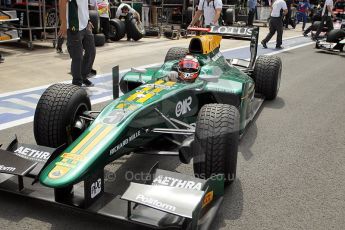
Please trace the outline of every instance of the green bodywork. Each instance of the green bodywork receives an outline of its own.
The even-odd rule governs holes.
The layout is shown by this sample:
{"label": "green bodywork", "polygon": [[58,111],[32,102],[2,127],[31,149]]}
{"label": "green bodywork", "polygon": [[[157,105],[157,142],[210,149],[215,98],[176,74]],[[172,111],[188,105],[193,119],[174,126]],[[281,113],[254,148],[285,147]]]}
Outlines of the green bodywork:
{"label": "green bodywork", "polygon": [[[210,76],[215,75],[219,76],[218,82],[205,82],[199,79],[192,83],[167,81],[166,76],[176,65],[176,61],[168,61],[160,68],[148,68],[146,73],[129,72],[122,77],[121,83],[123,88],[127,88],[126,93],[106,106],[88,128],[59,156],[50,163],[42,172],[40,176],[40,182],[49,187],[58,188],[72,185],[81,181],[91,173],[103,167],[110,162],[122,156],[152,144],[161,134],[151,132],[153,128],[173,128],[162,115],[169,118],[174,118],[189,124],[195,123],[199,110],[204,104],[213,103],[225,103],[237,106],[241,115],[241,133],[246,126],[254,94],[254,83],[251,77],[229,64],[218,49],[207,55],[195,54],[202,66],[200,74]],[[128,87],[132,84],[141,85],[134,89]]]}

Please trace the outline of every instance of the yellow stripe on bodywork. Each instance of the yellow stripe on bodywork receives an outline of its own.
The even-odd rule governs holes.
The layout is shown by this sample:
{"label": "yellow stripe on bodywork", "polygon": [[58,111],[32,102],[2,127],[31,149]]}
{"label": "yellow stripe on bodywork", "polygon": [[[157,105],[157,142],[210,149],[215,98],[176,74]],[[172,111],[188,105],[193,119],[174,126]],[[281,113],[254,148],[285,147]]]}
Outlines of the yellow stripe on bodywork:
{"label": "yellow stripe on bodywork", "polygon": [[151,85],[150,87],[149,85],[148,87],[146,87],[140,90],[143,91],[148,91],[152,89]]}
{"label": "yellow stripe on bodywork", "polygon": [[56,165],[59,166],[65,167],[70,169],[75,167],[76,165],[75,164],[60,162],[56,162]]}
{"label": "yellow stripe on bodywork", "polygon": [[139,91],[133,94],[125,100],[130,101],[131,101],[135,100],[138,96],[139,94],[143,94],[141,93],[143,92]]}
{"label": "yellow stripe on bodywork", "polygon": [[85,155],[89,152],[111,131],[113,127],[111,126],[109,126],[105,128],[91,143],[84,149],[80,155],[81,156]]}
{"label": "yellow stripe on bodywork", "polygon": [[82,156],[78,154],[65,153],[61,156],[65,159],[63,160],[68,159],[70,159],[76,161],[80,161],[84,159],[84,156]]}
{"label": "yellow stripe on bodywork", "polygon": [[159,80],[154,83],[155,84],[159,85],[165,82],[164,81],[164,80]]}
{"label": "yellow stripe on bodywork", "polygon": [[165,85],[168,86],[172,86],[177,82],[168,81],[170,82],[166,82]]}
{"label": "yellow stripe on bodywork", "polygon": [[156,88],[151,92],[158,93],[160,92],[164,89],[160,88]]}
{"label": "yellow stripe on bodywork", "polygon": [[123,103],[121,103],[116,106],[117,109],[121,109],[125,108],[126,105]]}
{"label": "yellow stripe on bodywork", "polygon": [[145,97],[139,99],[135,102],[143,103],[155,95],[154,93],[149,93],[145,95]]}
{"label": "yellow stripe on bodywork", "polygon": [[96,132],[97,134],[97,130],[98,132],[102,126],[103,125],[97,124],[95,128],[91,130],[88,135],[81,140],[83,141],[80,141],[78,145],[73,148],[71,152],[73,154],[77,152],[79,150],[93,137]]}

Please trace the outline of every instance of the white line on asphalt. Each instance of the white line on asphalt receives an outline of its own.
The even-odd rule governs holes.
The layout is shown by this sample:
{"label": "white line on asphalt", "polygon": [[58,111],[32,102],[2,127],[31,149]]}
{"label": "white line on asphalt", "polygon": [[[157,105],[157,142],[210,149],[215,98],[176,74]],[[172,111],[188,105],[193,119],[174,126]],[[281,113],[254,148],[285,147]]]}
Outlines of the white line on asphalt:
{"label": "white line on asphalt", "polygon": [[[23,114],[28,112],[26,110],[16,109],[5,107],[0,107],[0,114],[4,114],[5,113],[18,115]],[[1,127],[2,127],[2,125],[0,126]],[[1,131],[1,128],[0,129]]]}
{"label": "white line on asphalt", "polygon": [[36,108],[36,104],[31,102],[26,101],[18,98],[10,98],[8,99],[2,101],[4,101],[13,103],[19,105],[26,107],[28,107],[34,109]]}
{"label": "white line on asphalt", "polygon": [[40,99],[41,95],[37,94],[30,94],[23,96],[25,97],[28,98],[26,97],[36,99]]}

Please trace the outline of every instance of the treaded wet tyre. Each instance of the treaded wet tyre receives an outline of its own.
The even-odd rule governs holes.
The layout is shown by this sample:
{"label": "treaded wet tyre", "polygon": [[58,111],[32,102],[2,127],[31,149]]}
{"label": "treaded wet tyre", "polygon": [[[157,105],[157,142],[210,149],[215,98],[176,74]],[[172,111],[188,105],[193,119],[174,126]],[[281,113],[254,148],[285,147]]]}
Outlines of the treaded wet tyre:
{"label": "treaded wet tyre", "polygon": [[319,21],[314,21],[311,26],[311,30],[313,31],[317,31],[318,28],[321,22]]}
{"label": "treaded wet tyre", "polygon": [[120,20],[115,18],[116,19],[111,19],[110,22],[109,30],[110,35],[110,39],[114,41],[118,41],[125,37],[126,30],[124,22]]}
{"label": "treaded wet tyre", "polygon": [[200,109],[197,119],[194,145],[193,150],[194,157],[193,162],[194,173],[196,177],[206,179],[217,174],[224,174],[226,184],[229,184],[235,180],[236,176],[237,157],[238,153],[239,131],[239,123],[240,117],[238,109],[234,106],[226,104],[206,104]]}
{"label": "treaded wet tyre", "polygon": [[137,41],[141,39],[145,35],[145,31],[143,25],[140,23],[138,24],[136,19],[134,18],[132,18],[130,22],[131,38],[135,41]]}
{"label": "treaded wet tyre", "polygon": [[93,26],[92,32],[95,34],[99,33],[100,23],[99,15],[97,10],[89,10],[89,17],[91,22]]}
{"label": "treaded wet tyre", "polygon": [[57,147],[65,143],[70,143],[78,137],[78,133],[74,132],[74,125],[79,115],[86,111],[91,110],[91,103],[86,91],[82,88],[74,85],[66,84],[54,84],[45,90],[38,102],[34,117],[34,134],[37,144],[50,147]]}
{"label": "treaded wet tyre", "polygon": [[329,42],[337,43],[338,42],[342,39],[345,38],[345,31],[342,29],[335,29],[331,31],[327,34],[327,38],[326,41]]}
{"label": "treaded wet tyre", "polygon": [[94,38],[95,46],[97,47],[104,46],[105,42],[106,42],[105,35],[103,34],[94,34]]}
{"label": "treaded wet tyre", "polygon": [[233,25],[234,21],[234,10],[229,8],[229,9],[226,10],[224,15],[223,18],[224,21],[226,25]]}
{"label": "treaded wet tyre", "polygon": [[165,62],[174,60],[178,60],[184,57],[188,54],[189,50],[187,48],[177,47],[173,47],[169,49],[165,57],[164,63]]}
{"label": "treaded wet tyre", "polygon": [[259,56],[256,61],[254,68],[254,79],[256,86],[256,92],[257,92],[265,96],[265,99],[270,100],[275,99],[278,93],[280,85],[282,67],[282,63],[280,58],[276,56]]}

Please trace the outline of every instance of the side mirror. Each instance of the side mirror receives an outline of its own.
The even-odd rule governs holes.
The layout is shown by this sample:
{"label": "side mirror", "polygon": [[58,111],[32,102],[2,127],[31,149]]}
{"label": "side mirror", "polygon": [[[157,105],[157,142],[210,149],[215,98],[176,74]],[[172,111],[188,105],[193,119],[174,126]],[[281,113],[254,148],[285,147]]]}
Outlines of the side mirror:
{"label": "side mirror", "polygon": [[132,66],[131,71],[132,72],[137,73],[144,74],[148,71],[145,69],[133,68]]}
{"label": "side mirror", "polygon": [[200,74],[199,79],[206,82],[218,82],[220,76],[218,75],[201,75]]}

